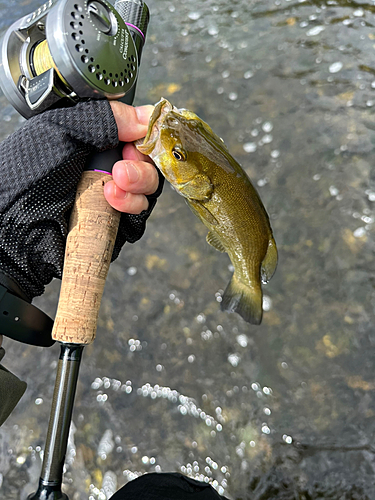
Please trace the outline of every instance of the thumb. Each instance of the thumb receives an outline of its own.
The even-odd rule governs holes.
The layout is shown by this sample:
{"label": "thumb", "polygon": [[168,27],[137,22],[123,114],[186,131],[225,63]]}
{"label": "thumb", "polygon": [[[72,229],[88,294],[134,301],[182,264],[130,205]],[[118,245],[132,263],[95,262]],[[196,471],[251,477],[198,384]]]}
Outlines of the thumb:
{"label": "thumb", "polygon": [[119,101],[111,101],[110,103],[118,129],[118,134],[120,142],[131,142],[143,138],[147,132],[149,120],[154,108],[152,105],[148,105],[136,107],[128,105]]}

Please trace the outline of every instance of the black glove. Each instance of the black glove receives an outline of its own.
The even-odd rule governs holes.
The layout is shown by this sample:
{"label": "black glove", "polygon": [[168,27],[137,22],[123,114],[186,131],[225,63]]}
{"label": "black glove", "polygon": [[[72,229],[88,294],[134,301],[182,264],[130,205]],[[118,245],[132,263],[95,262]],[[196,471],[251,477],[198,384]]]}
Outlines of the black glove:
{"label": "black glove", "polygon": [[[74,107],[47,111],[30,119],[25,125],[0,144],[0,283],[27,301],[44,292],[44,288],[54,277],[62,278],[64,251],[70,214],[77,186],[89,154],[116,147],[119,141],[116,123],[108,100],[77,103]],[[149,208],[138,215],[122,214],[112,260],[117,257],[123,244],[127,241],[133,243],[143,235],[146,221],[154,206],[163,186],[163,177],[159,174],[159,188],[155,194],[148,196]]]}

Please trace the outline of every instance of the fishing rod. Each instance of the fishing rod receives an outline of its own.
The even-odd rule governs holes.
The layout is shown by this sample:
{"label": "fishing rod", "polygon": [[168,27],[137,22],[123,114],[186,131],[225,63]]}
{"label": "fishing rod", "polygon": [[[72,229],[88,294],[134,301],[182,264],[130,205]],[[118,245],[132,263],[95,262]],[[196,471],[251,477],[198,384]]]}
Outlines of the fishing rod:
{"label": "fishing rod", "polygon": [[[148,6],[141,0],[116,0],[114,7],[106,0],[49,0],[37,10],[15,22],[4,34],[0,47],[0,85],[6,97],[21,115],[28,118],[53,107],[72,106],[81,100],[104,98],[119,99],[129,105],[133,102],[140,60],[149,20]],[[76,198],[70,219],[59,302],[51,337],[60,344],[60,354],[38,490],[27,498],[31,500],[69,500],[61,490],[64,464],[81,359],[84,347],[95,340],[99,310],[121,214],[108,204],[104,196],[103,187],[111,179],[112,165],[121,158],[122,145],[118,149],[95,154],[89,160],[77,188]],[[46,330],[50,324],[45,318],[39,329],[46,339]],[[43,320],[35,312],[34,317]]]}

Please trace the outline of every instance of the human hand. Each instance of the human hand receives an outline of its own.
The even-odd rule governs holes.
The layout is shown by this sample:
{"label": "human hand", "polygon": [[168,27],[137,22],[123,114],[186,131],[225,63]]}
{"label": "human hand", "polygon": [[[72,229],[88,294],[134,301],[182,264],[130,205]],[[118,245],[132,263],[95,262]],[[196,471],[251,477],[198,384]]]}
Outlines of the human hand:
{"label": "human hand", "polygon": [[125,143],[123,150],[123,160],[116,163],[112,171],[113,181],[107,182],[104,189],[104,193],[107,200],[117,211],[133,214],[138,214],[149,207],[149,202],[145,195],[150,195],[156,192],[159,185],[159,176],[151,159],[138,151],[133,144],[133,141],[142,138],[146,135],[150,116],[153,110],[153,106],[145,106],[135,107],[129,106],[118,101],[110,102],[112,111],[118,128],[119,140]]}
{"label": "human hand", "polygon": [[[133,141],[146,135],[148,119],[153,107],[132,108],[120,102],[90,101],[79,103],[71,108],[50,110],[27,121],[22,127],[0,144],[0,172],[2,180],[0,184],[0,284],[26,300],[42,294],[45,286],[54,278],[61,278],[62,274],[65,245],[70,213],[74,201],[77,185],[90,155],[97,152],[115,148],[120,141]],[[124,147],[124,159],[116,163],[113,174],[114,181],[105,187],[105,196],[111,205],[122,213],[112,258],[116,259],[125,241],[133,243],[143,235],[146,222],[162,189],[163,181],[149,159],[140,155],[130,143]],[[134,166],[139,176],[136,180],[127,173],[131,172],[130,165]]]}

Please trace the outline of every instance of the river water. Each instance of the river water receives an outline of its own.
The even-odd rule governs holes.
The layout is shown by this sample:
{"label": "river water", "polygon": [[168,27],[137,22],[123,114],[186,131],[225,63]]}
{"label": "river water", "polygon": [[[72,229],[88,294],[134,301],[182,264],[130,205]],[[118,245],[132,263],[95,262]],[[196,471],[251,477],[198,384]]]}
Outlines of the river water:
{"label": "river water", "polygon": [[[71,499],[104,500],[117,488],[147,471],[178,471],[208,482],[229,499],[374,499],[375,451],[372,438],[375,430],[374,237],[375,176],[373,166],[375,135],[375,1],[219,0],[150,0],[151,18],[135,103],[155,103],[162,96],[195,112],[219,134],[254,182],[268,211],[279,251],[279,266],[271,282],[265,286],[263,325],[251,326],[236,315],[220,312],[219,298],[231,275],[229,259],[205,243],[206,230],[168,184],[150,219],[145,236],[135,245],[126,245],[117,261],[111,266],[102,303],[97,338],[84,350],[63,487]],[[0,497],[7,500],[23,498],[37,487],[59,350],[28,347],[5,339],[5,365],[28,383],[27,392],[0,432]],[[1,28],[37,7],[38,3],[0,1]],[[1,139],[23,122],[1,95],[0,100]],[[59,283],[55,280],[35,302],[53,317],[56,309]]]}

